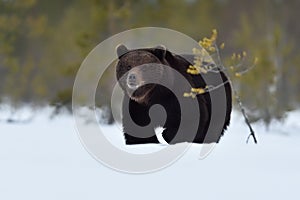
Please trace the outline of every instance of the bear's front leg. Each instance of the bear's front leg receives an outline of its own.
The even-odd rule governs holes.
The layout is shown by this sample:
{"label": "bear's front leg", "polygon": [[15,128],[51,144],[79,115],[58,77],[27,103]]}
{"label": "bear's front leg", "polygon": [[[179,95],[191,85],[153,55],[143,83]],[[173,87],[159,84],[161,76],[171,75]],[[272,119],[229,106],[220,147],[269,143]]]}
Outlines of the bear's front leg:
{"label": "bear's front leg", "polygon": [[135,124],[134,121],[129,120],[131,119],[124,119],[123,117],[123,130],[126,144],[130,145],[131,144],[140,144],[155,143],[159,143],[154,130],[152,127],[144,126],[140,126],[139,124]]}
{"label": "bear's front leg", "polygon": [[175,138],[176,134],[177,135],[181,121],[181,119],[180,114],[179,116],[180,111],[175,114],[171,115],[173,114],[169,113],[167,120],[164,126],[164,130],[162,134],[162,136],[167,143],[170,144],[174,144],[183,141],[178,141],[178,137]]}
{"label": "bear's front leg", "polygon": [[162,136],[167,143],[169,144],[173,144],[177,143],[174,139],[178,130],[178,128],[168,127],[169,128],[165,128],[162,134]]}
{"label": "bear's front leg", "polygon": [[129,99],[124,99],[123,106],[123,130],[126,144],[130,145],[131,144],[140,144],[155,143],[159,143],[154,130],[154,127],[150,124],[151,120],[148,113],[149,109],[146,105],[142,105],[134,101],[130,100],[126,102]]}

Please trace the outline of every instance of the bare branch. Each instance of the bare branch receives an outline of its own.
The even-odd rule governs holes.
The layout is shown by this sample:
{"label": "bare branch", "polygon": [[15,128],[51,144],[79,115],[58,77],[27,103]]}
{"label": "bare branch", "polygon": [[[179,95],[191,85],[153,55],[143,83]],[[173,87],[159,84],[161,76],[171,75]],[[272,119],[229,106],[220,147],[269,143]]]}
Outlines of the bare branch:
{"label": "bare branch", "polygon": [[[253,129],[250,123],[244,107],[241,100],[230,79],[230,76],[225,72],[228,72],[227,68],[223,64],[220,53],[219,48],[216,42],[217,36],[217,30],[214,29],[211,37],[206,39],[206,37],[199,41],[199,45],[201,46],[201,49],[193,48],[194,58],[194,65],[190,66],[187,72],[191,74],[198,74],[211,72],[212,73],[219,73],[221,70],[228,78],[228,80],[216,86],[209,85],[204,88],[191,88],[191,92],[187,93],[183,93],[185,97],[190,97],[194,98],[198,95],[213,91],[221,87],[230,82],[231,83],[234,94],[246,123],[249,128],[250,132],[249,136],[247,138],[246,143],[248,143],[251,136],[257,145],[257,140]],[[246,62],[246,57],[247,55],[245,51],[240,54],[232,54],[232,60],[234,61],[238,60],[240,62],[230,67],[235,76],[240,76],[246,73],[254,67],[258,60],[259,59],[255,58],[254,63],[249,67]],[[211,57],[217,57],[213,61],[211,58],[207,58],[207,54]],[[222,43],[221,48],[224,48],[224,43]],[[234,69],[238,69],[241,68],[239,71]],[[207,51],[208,52],[204,52],[203,49]]]}
{"label": "bare branch", "polygon": [[248,137],[247,138],[246,143],[248,143],[251,136],[252,136],[253,140],[254,140],[255,144],[257,144],[257,140],[255,135],[254,130],[253,130],[248,118],[247,114],[246,113],[243,105],[240,98],[235,89],[233,89],[235,97],[238,103],[244,118],[247,125],[250,131],[250,133]]}

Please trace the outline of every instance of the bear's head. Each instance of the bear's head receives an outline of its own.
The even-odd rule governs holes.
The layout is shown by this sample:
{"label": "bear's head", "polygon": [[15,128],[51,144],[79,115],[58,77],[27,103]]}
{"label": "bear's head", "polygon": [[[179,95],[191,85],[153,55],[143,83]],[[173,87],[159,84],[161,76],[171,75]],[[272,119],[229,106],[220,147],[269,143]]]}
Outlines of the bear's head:
{"label": "bear's head", "polygon": [[[166,74],[165,70],[164,65],[169,65],[165,58],[167,50],[164,46],[159,46],[155,48],[150,48],[129,50],[125,45],[119,45],[116,49],[118,58],[118,62],[116,66],[116,73],[117,79],[121,87],[128,96],[133,100],[139,103],[147,103],[147,100],[157,85],[161,80],[166,79]],[[170,77],[167,78],[170,79]]]}

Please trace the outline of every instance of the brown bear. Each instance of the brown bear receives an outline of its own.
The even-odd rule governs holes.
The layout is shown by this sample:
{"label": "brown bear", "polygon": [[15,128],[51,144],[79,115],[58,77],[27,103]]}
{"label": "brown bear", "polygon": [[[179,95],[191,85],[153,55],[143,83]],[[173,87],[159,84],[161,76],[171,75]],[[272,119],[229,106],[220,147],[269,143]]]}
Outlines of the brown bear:
{"label": "brown bear", "polygon": [[[162,136],[167,143],[172,144],[183,142],[204,143],[218,142],[229,124],[232,106],[232,100],[231,87],[227,77],[222,70],[194,75],[187,73],[187,70],[191,64],[192,66],[194,55],[177,55],[167,50],[164,46],[160,46],[153,48],[134,49],[130,50],[124,45],[118,45],[117,50],[118,62],[116,66],[116,76],[119,84],[125,93],[122,106],[122,118],[123,130],[126,144],[136,144],[159,143],[155,132],[155,128],[160,126],[164,128]],[[191,87],[200,88],[206,88],[210,84],[218,85],[222,85],[214,90],[199,94],[194,98],[184,97],[184,92],[190,91]],[[216,111],[225,109],[224,114],[216,115],[217,117],[212,118],[212,96],[223,88],[223,92],[213,98],[220,99],[225,99],[225,101],[218,102]],[[177,75],[177,71],[190,84],[189,87],[183,85]],[[164,112],[158,112],[155,105],[159,105],[164,108]],[[211,129],[213,133],[210,136],[207,129]],[[198,107],[198,110],[191,105],[196,103]],[[221,83],[217,81],[217,76],[221,77]],[[181,123],[185,124],[180,130]],[[198,115],[197,121],[193,120]],[[152,110],[156,110],[153,115]]]}

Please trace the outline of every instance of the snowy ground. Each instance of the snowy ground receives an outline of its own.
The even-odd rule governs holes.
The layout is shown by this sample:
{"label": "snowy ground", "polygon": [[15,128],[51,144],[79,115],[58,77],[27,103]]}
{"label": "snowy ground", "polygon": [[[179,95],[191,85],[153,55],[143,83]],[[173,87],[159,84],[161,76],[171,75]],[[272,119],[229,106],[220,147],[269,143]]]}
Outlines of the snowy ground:
{"label": "snowy ground", "polygon": [[[118,172],[104,166],[92,158],[85,150],[81,144],[75,130],[73,118],[64,114],[49,121],[49,108],[38,114],[31,123],[17,124],[0,122],[0,200],[14,200],[25,199],[31,200],[50,199],[62,200],[69,199],[73,200],[126,199],[228,199],[273,199],[300,199],[300,111],[290,112],[284,124],[273,122],[268,132],[261,123],[255,123],[254,128],[257,133],[259,145],[245,144],[246,137],[249,132],[240,115],[235,112],[229,129],[221,142],[205,160],[198,160],[200,145],[193,145],[184,156],[171,166],[155,173],[135,175]],[[105,128],[114,135],[109,139],[121,141],[121,131],[115,126]]]}

